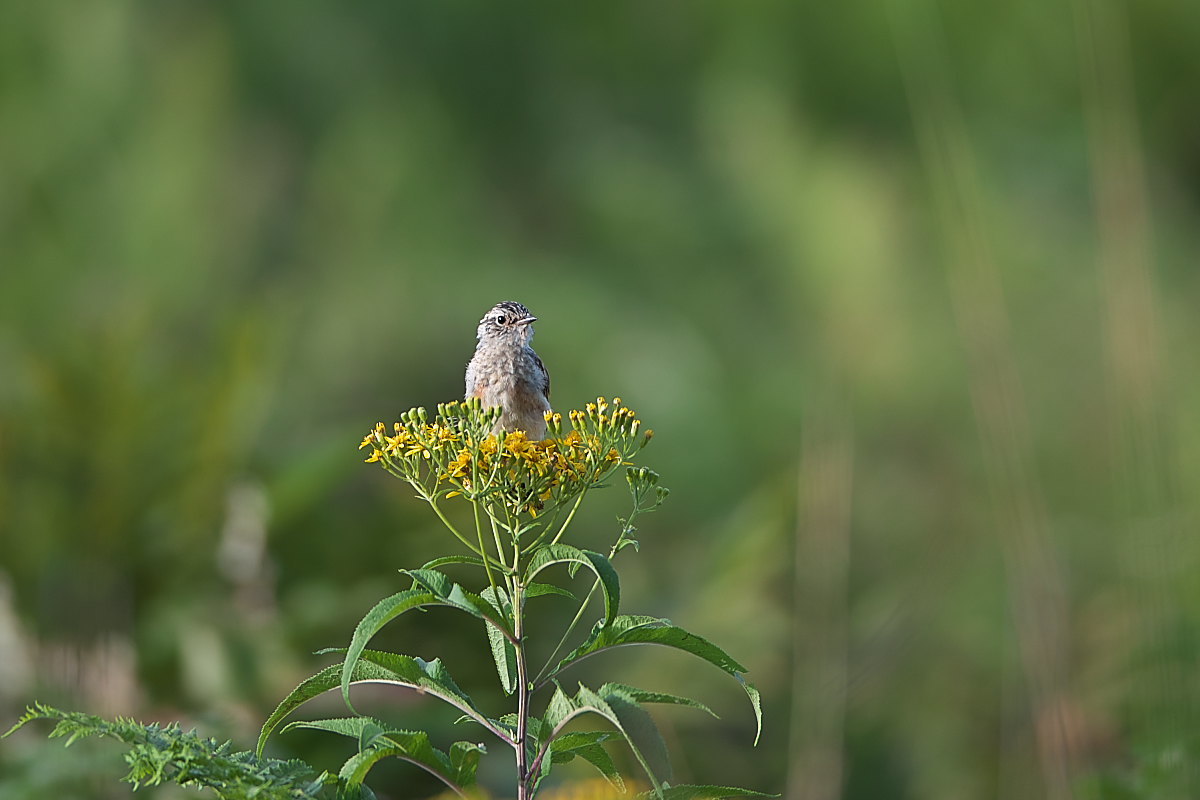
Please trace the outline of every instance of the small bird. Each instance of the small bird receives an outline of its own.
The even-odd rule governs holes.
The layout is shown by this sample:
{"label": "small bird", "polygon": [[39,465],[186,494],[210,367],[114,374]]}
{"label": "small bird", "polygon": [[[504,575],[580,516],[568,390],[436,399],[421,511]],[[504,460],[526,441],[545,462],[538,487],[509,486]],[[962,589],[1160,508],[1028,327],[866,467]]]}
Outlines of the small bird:
{"label": "small bird", "polygon": [[484,408],[501,407],[502,412],[494,428],[507,431],[523,430],[531,441],[544,438],[547,425],[543,414],[550,409],[550,378],[542,361],[529,345],[534,332],[532,324],[536,319],[523,304],[506,300],[497,304],[482,317],[477,328],[478,341],[474,355],[467,367],[465,376],[466,398],[479,397]]}

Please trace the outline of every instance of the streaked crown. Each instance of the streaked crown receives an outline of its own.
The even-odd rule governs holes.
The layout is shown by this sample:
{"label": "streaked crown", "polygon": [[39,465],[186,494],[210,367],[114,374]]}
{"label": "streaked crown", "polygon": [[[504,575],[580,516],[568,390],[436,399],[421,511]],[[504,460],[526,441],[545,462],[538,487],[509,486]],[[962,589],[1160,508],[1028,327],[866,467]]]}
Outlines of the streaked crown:
{"label": "streaked crown", "polygon": [[513,301],[504,301],[499,303],[486,313],[479,323],[478,332],[479,338],[490,335],[510,335],[518,333],[527,340],[527,336],[531,336],[530,324],[537,320],[524,305]]}

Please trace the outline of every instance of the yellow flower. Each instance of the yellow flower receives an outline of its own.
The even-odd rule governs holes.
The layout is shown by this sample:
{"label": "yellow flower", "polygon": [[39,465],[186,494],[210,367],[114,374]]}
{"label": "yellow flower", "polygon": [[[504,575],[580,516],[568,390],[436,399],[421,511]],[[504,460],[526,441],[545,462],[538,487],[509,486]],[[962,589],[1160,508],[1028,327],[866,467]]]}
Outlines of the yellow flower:
{"label": "yellow flower", "polygon": [[457,441],[459,437],[453,430],[448,427],[440,425],[431,425],[426,427],[430,438],[434,440],[436,447],[451,443]]}
{"label": "yellow flower", "polygon": [[540,443],[530,441],[524,431],[517,430],[507,434],[504,440],[504,448],[507,454],[519,460],[530,462],[537,461]]}
{"label": "yellow flower", "polygon": [[[549,411],[546,415],[549,438],[533,441],[523,430],[497,434],[490,433],[498,417],[495,409],[484,411],[478,402],[440,404],[434,414],[419,407],[405,413],[394,427],[394,435],[387,435],[381,422],[363,439],[360,447],[372,449],[368,462],[387,461],[387,468],[414,485],[453,482],[448,498],[465,493],[474,503],[482,498],[508,506],[511,513],[539,517],[604,481],[647,442],[652,432],[637,436],[640,426],[633,411],[625,407],[620,399],[597,397],[594,403],[560,414]],[[570,430],[564,433],[561,425],[564,415],[571,420]]]}
{"label": "yellow flower", "polygon": [[390,436],[384,437],[388,452],[393,453],[406,447],[412,440],[411,434],[404,430],[399,430],[395,436]]}
{"label": "yellow flower", "polygon": [[447,473],[448,477],[460,479],[469,476],[472,457],[469,450],[463,449],[458,456],[447,465]]}

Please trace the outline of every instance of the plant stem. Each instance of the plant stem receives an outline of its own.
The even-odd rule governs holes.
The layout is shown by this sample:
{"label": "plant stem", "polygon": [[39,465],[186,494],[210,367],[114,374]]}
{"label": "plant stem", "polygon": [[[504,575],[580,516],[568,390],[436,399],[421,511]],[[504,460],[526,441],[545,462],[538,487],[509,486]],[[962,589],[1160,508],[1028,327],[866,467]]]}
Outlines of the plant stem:
{"label": "plant stem", "polygon": [[587,492],[586,487],[580,494],[568,515],[552,540],[551,544],[557,544],[563,535],[581,504]]}
{"label": "plant stem", "polygon": [[494,511],[490,506],[487,511],[496,547],[497,558],[502,561],[504,560],[504,548],[500,538],[498,526]]}
{"label": "plant stem", "polygon": [[518,694],[516,765],[518,780],[517,800],[530,800],[531,794],[532,777],[529,773],[527,736],[529,715],[529,684],[524,637],[523,602],[525,590],[518,572],[514,577],[513,610],[515,643],[514,648],[516,659]]}
{"label": "plant stem", "polygon": [[[486,549],[483,538],[483,533],[480,518],[479,504],[477,500],[472,500],[474,519],[480,551],[486,554]],[[502,610],[502,604],[495,580],[490,566],[488,557],[484,556],[484,565],[487,576],[497,608]]]}
{"label": "plant stem", "polygon": [[451,533],[473,552],[482,557],[486,561],[488,557],[485,552],[482,552],[462,534],[456,528],[439,508],[433,495],[425,492],[424,488],[417,486],[418,490],[423,498],[431,507],[435,513]]}

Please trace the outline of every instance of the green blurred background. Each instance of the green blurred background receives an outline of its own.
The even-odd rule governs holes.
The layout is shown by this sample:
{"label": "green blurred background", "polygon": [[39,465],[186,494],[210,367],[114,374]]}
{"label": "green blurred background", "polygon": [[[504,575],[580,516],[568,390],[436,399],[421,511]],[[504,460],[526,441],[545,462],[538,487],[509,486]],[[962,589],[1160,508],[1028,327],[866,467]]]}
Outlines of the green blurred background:
{"label": "green blurred background", "polygon": [[[767,724],[758,749],[743,694],[724,676],[681,654],[624,650],[579,672],[698,696],[722,716],[659,713],[681,781],[735,783],[796,798],[1196,797],[1200,598],[1195,501],[1200,478],[1200,102],[1200,4],[1171,0],[966,3],[902,0],[840,4],[651,2],[594,4],[109,2],[4,3],[0,30],[0,727],[33,698],[100,713],[183,721],[247,747],[274,703],[325,660],[310,651],[340,644],[374,599],[405,586],[395,571],[451,549],[425,508],[354,449],[374,421],[459,396],[478,317],[499,299],[521,300],[540,317],[535,344],[553,375],[557,409],[620,394],[658,434],[644,455],[674,493],[641,527],[642,552],[621,555],[628,612],[662,614],[728,647],[764,691]],[[35,731],[0,743],[0,796],[127,797],[116,749],[48,746]],[[499,709],[493,672],[466,623],[434,612],[393,626],[387,643],[417,656],[443,655],[459,682]],[[378,711],[450,742],[449,717],[416,696],[386,693]],[[611,542],[624,498],[615,490],[586,509],[577,540],[600,550]],[[297,732],[277,738],[274,751],[336,770],[346,745]],[[399,767],[374,781],[381,797],[429,797],[438,789]],[[512,769],[496,747],[481,777],[499,791]]]}

